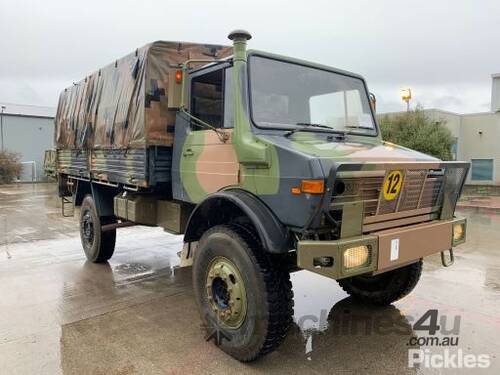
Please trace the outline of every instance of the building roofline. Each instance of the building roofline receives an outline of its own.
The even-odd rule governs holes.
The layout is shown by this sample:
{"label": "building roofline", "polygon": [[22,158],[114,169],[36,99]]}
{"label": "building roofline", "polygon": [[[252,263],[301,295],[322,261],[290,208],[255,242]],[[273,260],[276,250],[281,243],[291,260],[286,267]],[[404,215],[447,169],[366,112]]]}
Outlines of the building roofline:
{"label": "building roofline", "polygon": [[482,112],[468,113],[462,114],[462,116],[466,116],[483,115],[494,115],[498,113],[490,111],[484,111],[486,112]]}
{"label": "building roofline", "polygon": [[45,106],[28,104],[23,104],[7,102],[0,102],[1,107],[5,107],[2,113],[5,115],[16,116],[30,117],[39,118],[54,118],[56,114],[56,108],[54,107]]}
{"label": "building roofline", "polygon": [[460,113],[446,110],[444,110],[437,108],[427,108],[429,109],[424,109],[424,111],[435,111],[444,113],[453,115],[460,116],[464,115],[464,113]]}
{"label": "building roofline", "polygon": [[54,116],[35,115],[26,114],[14,113],[5,112],[4,111],[3,116],[18,117],[38,118],[47,119],[53,119],[56,117]]}

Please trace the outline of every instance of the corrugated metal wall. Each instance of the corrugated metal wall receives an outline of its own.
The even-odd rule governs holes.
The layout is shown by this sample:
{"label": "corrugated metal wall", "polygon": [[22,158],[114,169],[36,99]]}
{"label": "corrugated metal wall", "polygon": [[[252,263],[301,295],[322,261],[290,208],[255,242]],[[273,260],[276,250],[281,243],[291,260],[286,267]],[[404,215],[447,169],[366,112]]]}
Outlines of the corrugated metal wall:
{"label": "corrugated metal wall", "polygon": [[[13,115],[3,113],[3,123],[4,145],[5,149],[11,151],[21,154],[24,165],[21,181],[31,181],[32,177],[36,181],[44,181],[46,179],[43,169],[44,150],[53,148],[54,120],[51,118]],[[36,164],[36,176],[33,176],[33,169],[32,164],[28,164],[33,160]]]}

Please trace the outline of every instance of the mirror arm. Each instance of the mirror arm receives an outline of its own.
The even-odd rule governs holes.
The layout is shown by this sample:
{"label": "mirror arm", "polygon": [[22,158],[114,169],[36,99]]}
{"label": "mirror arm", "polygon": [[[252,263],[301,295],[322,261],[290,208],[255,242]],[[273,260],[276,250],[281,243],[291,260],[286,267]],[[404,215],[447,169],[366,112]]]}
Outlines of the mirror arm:
{"label": "mirror arm", "polygon": [[217,128],[204,121],[193,115],[187,111],[186,111],[184,107],[181,107],[178,111],[184,114],[188,117],[196,122],[201,127],[205,127],[216,132],[217,136],[219,137],[220,141],[224,143],[229,140],[230,137],[228,133]]}

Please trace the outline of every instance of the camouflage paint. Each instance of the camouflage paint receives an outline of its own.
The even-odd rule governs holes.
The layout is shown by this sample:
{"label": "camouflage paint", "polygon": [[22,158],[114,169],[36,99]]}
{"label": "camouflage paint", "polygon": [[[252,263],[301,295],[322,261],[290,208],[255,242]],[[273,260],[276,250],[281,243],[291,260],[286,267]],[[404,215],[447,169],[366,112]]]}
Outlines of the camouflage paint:
{"label": "camouflage paint", "polygon": [[[223,142],[215,138],[215,132],[210,130],[198,130],[188,129],[188,135],[183,142],[182,150],[180,158],[180,176],[182,187],[191,202],[198,203],[209,194],[224,188],[236,186],[258,195],[271,195],[279,193],[280,175],[278,154],[274,145],[254,135],[251,127],[248,110],[246,74],[247,66],[246,41],[238,40],[234,45],[232,92],[234,111],[234,129],[229,140]],[[192,162],[186,162],[186,150],[196,151]],[[227,164],[226,166],[219,157],[226,156]],[[194,136],[191,134],[204,132],[205,136]],[[223,132],[230,133],[226,128]],[[213,166],[208,166],[210,160]],[[228,148],[232,148],[233,153]]]}
{"label": "camouflage paint", "polygon": [[[232,47],[225,46],[178,42],[158,41],[142,47],[91,74],[79,82],[63,91],[60,96],[55,121],[55,132],[54,136],[57,149],[57,168],[59,173],[80,177],[91,178],[105,182],[118,183],[144,188],[153,186],[158,182],[171,181],[170,169],[174,139],[174,126],[176,119],[177,109],[168,107],[168,84],[175,67],[189,59],[213,59],[225,57],[232,53]],[[150,169],[156,162],[161,165],[160,178]]]}
{"label": "camouflage paint", "polygon": [[238,160],[241,165],[241,173],[243,178],[241,187],[255,194],[263,195],[278,194],[280,180],[279,159],[275,148],[272,143],[265,142],[263,139],[257,137],[253,134],[250,122],[248,99],[247,68],[247,62],[246,41],[242,39],[234,41],[233,78],[233,86],[232,93],[234,102],[235,128],[233,141]]}
{"label": "camouflage paint", "polygon": [[[168,107],[166,91],[174,67],[190,59],[227,56],[232,47],[200,45],[175,42],[156,42],[137,51],[92,75],[61,95],[56,122],[56,137],[58,150],[57,167],[59,173],[111,182],[134,185],[140,188],[153,186],[145,166],[148,159],[159,155],[148,156],[152,144],[170,148],[172,172],[171,180],[174,200],[197,203],[215,191],[236,186],[255,194],[275,213],[282,223],[299,230],[303,229],[321,209],[327,209],[331,202],[332,178],[358,177],[371,171],[390,168],[404,168],[407,163],[422,162],[421,169],[432,165],[445,168],[450,183],[445,187],[441,219],[447,219],[453,215],[457,193],[463,182],[453,170],[464,170],[465,166],[454,167],[449,164],[444,164],[429,156],[382,141],[380,136],[364,136],[348,135],[342,140],[336,140],[334,134],[299,131],[286,138],[283,131],[255,128],[250,120],[247,70],[248,56],[245,40],[235,40],[234,45],[232,92],[234,103],[234,129],[228,141],[222,142],[213,130],[191,130],[189,120],[183,119],[179,112]],[[328,193],[324,195],[292,194],[291,189],[300,185],[302,179],[328,179]],[[306,63],[310,66],[340,72],[321,65]],[[171,162],[167,150],[162,163]],[[275,57],[259,51],[259,55]],[[293,62],[304,63],[294,59],[286,59]]]}
{"label": "camouflage paint", "polygon": [[202,131],[191,131],[188,135],[182,149],[179,168],[181,181],[182,185],[188,196],[188,200],[192,202],[199,202],[208,194],[202,187],[199,181],[196,172],[196,164],[200,155],[192,155],[190,159],[186,156],[189,151],[188,150],[193,147],[194,144],[203,144],[205,137],[205,133]]}
{"label": "camouflage paint", "polygon": [[183,187],[191,202],[199,202],[209,194],[229,186],[238,186],[239,165],[231,141],[231,132],[226,130],[230,137],[224,144],[213,130],[191,130],[184,143],[180,160],[180,176]]}

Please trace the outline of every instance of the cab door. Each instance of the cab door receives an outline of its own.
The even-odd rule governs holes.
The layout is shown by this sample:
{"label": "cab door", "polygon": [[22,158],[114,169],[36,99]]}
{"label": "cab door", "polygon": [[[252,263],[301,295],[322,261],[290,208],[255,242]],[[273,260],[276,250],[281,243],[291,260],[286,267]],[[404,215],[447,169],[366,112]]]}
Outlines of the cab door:
{"label": "cab door", "polygon": [[216,68],[203,73],[194,75],[191,79],[189,113],[225,133],[230,137],[226,140],[222,139],[221,134],[198,123],[191,119],[188,131],[182,149],[180,157],[180,176],[185,200],[197,203],[209,194],[230,186],[238,185],[239,165],[231,138],[234,121],[233,110],[233,103],[231,93],[231,67]]}

